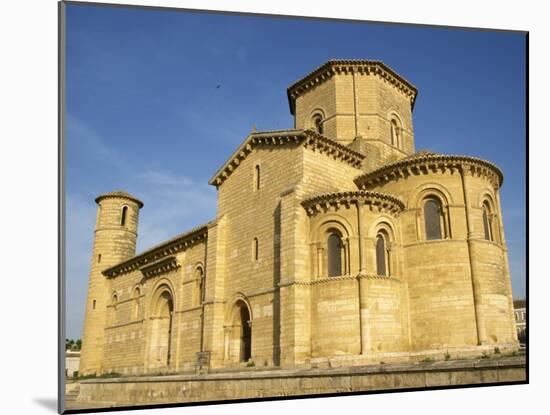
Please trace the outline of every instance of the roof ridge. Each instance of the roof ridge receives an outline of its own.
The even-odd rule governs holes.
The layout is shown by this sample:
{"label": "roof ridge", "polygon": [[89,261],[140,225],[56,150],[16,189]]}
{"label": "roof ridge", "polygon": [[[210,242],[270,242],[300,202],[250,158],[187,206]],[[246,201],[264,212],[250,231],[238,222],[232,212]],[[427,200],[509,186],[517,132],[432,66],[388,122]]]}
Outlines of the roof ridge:
{"label": "roof ridge", "polygon": [[260,144],[271,145],[280,145],[291,142],[308,145],[312,144],[317,145],[323,148],[332,148],[331,153],[336,155],[342,161],[357,167],[360,165],[365,156],[361,153],[315,131],[310,129],[290,129],[286,130],[280,130],[257,132],[250,133],[234,152],[214,174],[208,182],[211,185],[219,186],[240,164],[252,151],[254,147]]}

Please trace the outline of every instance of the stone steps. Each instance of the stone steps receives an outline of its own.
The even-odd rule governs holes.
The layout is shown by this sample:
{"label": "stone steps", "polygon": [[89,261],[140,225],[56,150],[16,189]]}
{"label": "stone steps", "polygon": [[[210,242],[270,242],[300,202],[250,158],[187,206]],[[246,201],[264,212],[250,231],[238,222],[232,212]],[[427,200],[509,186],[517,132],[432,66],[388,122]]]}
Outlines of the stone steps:
{"label": "stone steps", "polygon": [[65,401],[76,401],[80,392],[80,386],[77,386],[71,391],[65,394]]}

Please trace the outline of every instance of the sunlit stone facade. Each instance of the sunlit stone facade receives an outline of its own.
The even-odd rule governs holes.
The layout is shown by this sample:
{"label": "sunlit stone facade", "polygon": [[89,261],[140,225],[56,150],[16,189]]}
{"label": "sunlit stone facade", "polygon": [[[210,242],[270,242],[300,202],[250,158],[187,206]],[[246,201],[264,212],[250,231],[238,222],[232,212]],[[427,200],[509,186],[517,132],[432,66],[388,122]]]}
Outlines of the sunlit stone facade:
{"label": "sunlit stone facade", "polygon": [[484,350],[518,348],[508,263],[499,194],[503,173],[492,163],[477,158],[415,151],[412,115],[417,89],[380,61],[329,61],[287,89],[291,113],[295,116],[294,129],[251,133],[209,181],[218,190],[217,215],[212,221],[136,255],[135,250],[141,200],[120,190],[97,197],[98,210],[87,303],[80,374],[117,372],[122,375],[169,373],[192,373],[251,366],[292,368],[355,365],[384,361],[407,361],[445,354],[478,355]]}

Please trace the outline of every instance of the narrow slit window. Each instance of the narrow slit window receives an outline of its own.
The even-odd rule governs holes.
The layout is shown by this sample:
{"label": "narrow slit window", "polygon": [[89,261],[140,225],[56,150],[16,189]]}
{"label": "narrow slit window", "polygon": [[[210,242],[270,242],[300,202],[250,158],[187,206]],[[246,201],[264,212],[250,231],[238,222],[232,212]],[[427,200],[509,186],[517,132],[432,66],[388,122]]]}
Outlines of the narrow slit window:
{"label": "narrow slit window", "polygon": [[259,257],[259,243],[257,238],[254,238],[253,241],[253,259],[254,261],[258,261]]}
{"label": "narrow slit window", "polygon": [[97,261],[99,263],[101,263],[102,255],[100,254],[98,254]]}
{"label": "narrow slit window", "polygon": [[121,226],[125,226],[126,222],[127,214],[128,207],[126,206],[125,205],[122,209],[121,216],[121,220],[120,222]]}
{"label": "narrow slit window", "polygon": [[259,190],[260,188],[260,183],[261,175],[260,166],[258,165],[255,166],[254,177],[254,188],[255,190]]}
{"label": "narrow slit window", "polygon": [[94,299],[92,303],[92,309],[95,310],[96,308],[96,300]]}

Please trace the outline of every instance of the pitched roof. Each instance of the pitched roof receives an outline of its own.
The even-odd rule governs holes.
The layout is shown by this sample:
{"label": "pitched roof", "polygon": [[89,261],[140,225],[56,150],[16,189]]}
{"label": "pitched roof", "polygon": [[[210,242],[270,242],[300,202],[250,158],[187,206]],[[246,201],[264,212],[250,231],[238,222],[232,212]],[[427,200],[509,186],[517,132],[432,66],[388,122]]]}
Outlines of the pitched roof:
{"label": "pitched roof", "polygon": [[105,193],[100,195],[96,197],[95,201],[97,204],[101,200],[107,198],[124,198],[132,200],[138,204],[140,208],[144,206],[143,202],[134,196],[122,190],[116,190],[116,191]]}
{"label": "pitched roof", "polygon": [[196,227],[186,232],[179,234],[168,240],[154,246],[118,264],[116,264],[102,271],[102,274],[109,277],[114,277],[120,274],[123,274],[142,267],[147,264],[151,263],[184,250],[188,247],[204,240],[207,236],[208,228],[214,225],[217,222],[214,220]]}
{"label": "pitched roof", "polygon": [[256,146],[272,146],[276,147],[291,143],[308,147],[312,147],[334,158],[352,166],[359,168],[365,156],[347,146],[341,144],[312,130],[304,130],[293,129],[289,130],[268,131],[260,132],[254,132],[249,135],[229,158],[217,171],[208,183],[217,187],[222,184],[252,151]]}
{"label": "pitched roof", "polygon": [[413,109],[418,92],[416,87],[396,72],[381,61],[359,60],[330,60],[325,63],[304,77],[294,83],[287,89],[287,93],[289,104],[291,114],[295,115],[295,101],[297,97],[313,87],[331,78],[334,74],[352,72],[377,75],[390,82],[409,97]]}

